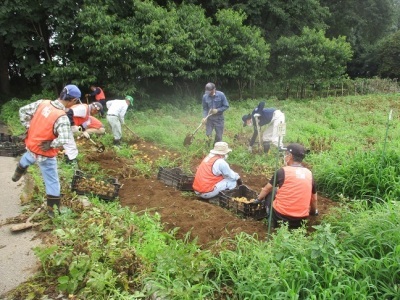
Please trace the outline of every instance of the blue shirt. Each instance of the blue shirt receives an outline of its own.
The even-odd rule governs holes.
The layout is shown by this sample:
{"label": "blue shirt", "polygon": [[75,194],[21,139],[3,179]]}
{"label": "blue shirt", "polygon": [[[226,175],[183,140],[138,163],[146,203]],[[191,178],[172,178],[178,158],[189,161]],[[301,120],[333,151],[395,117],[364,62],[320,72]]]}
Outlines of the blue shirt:
{"label": "blue shirt", "polygon": [[215,108],[219,111],[216,115],[216,116],[220,115],[221,116],[225,110],[229,109],[229,104],[227,99],[224,93],[220,91],[215,91],[215,95],[213,96],[209,96],[211,95],[204,94],[202,100],[203,113],[203,117],[207,116],[210,110]]}
{"label": "blue shirt", "polygon": [[259,106],[253,110],[251,114],[253,126],[254,128],[253,135],[250,141],[250,146],[253,146],[258,135],[257,125],[256,120],[254,116],[256,114],[260,114],[259,121],[259,125],[260,127],[264,125],[269,124],[272,120],[274,113],[277,109],[273,108],[264,108],[265,104],[265,102],[261,102],[257,105]]}

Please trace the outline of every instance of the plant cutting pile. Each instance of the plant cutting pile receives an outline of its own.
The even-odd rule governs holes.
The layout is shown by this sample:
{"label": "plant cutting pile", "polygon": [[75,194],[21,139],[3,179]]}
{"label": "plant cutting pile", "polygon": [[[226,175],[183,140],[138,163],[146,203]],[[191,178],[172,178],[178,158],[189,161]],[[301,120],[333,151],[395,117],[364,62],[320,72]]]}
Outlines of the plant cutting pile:
{"label": "plant cutting pile", "polygon": [[[116,149],[109,147],[112,137],[106,135],[100,139],[107,147],[103,153],[92,152],[89,143],[81,142],[78,168],[85,173],[116,177],[121,184],[118,201],[105,202],[95,197],[90,197],[93,207],[83,208],[69,187],[75,170],[70,166],[60,163],[64,194],[63,203],[67,209],[52,221],[46,220],[38,233],[46,237],[44,246],[35,250],[42,267],[33,280],[14,291],[14,299],[36,299],[43,295],[55,296],[62,293],[73,299],[140,299],[154,295],[171,299],[359,299],[372,298],[395,299],[400,285],[398,247],[400,243],[399,220],[400,207],[389,194],[380,192],[378,196],[386,201],[371,201],[371,197],[353,197],[346,185],[331,196],[337,203],[323,196],[323,189],[319,198],[320,216],[311,218],[307,226],[291,232],[285,226],[267,236],[267,222],[243,218],[217,205],[198,199],[193,193],[180,191],[157,180],[159,166],[180,167],[188,173],[193,172],[206,151],[201,136],[183,149],[182,141],[186,135],[185,123],[192,124],[177,112],[171,110],[184,124],[175,128],[179,134],[168,136],[161,125],[154,128],[148,124],[161,124],[171,119],[156,111],[150,121],[147,113],[134,112],[129,120],[144,141],[136,142],[126,139],[126,145]],[[336,171],[352,165],[353,158],[363,151],[382,158],[379,129],[385,125],[387,108],[394,105],[393,98],[383,99],[347,98],[342,100],[326,101],[325,108],[312,101],[306,104],[288,101],[274,104],[283,106],[288,116],[288,130],[287,141],[299,140],[308,146],[308,136],[319,136],[318,145],[307,162],[316,173],[317,181],[323,183],[326,177],[323,170],[330,170],[329,175],[340,174],[337,178],[356,178],[356,174],[343,174]],[[244,184],[257,192],[270,175],[275,165],[274,155],[267,157],[260,153],[248,154],[244,146],[238,142],[230,157],[232,168],[241,174]],[[391,160],[396,143],[397,134],[392,130],[389,137],[390,145],[381,160],[382,171],[378,181],[383,188],[386,182],[392,182],[394,192],[397,188],[387,175],[396,174],[396,169],[383,167]],[[356,122],[372,121],[365,108],[375,103],[383,110],[381,120],[374,118],[375,132],[351,122],[342,122],[355,115],[360,119]],[[244,136],[246,132],[235,130],[234,116],[238,116],[243,108],[231,107],[231,117],[227,115],[227,137],[233,145],[235,135]],[[368,169],[350,169],[360,177],[360,170],[367,170],[364,175],[363,195],[376,195],[376,186],[368,183]],[[40,201],[40,192],[32,192],[32,202]],[[351,106],[358,107],[354,113],[349,112]],[[35,179],[37,170],[32,170],[31,175]],[[37,190],[43,189],[38,179]],[[330,188],[336,188],[332,178]]]}

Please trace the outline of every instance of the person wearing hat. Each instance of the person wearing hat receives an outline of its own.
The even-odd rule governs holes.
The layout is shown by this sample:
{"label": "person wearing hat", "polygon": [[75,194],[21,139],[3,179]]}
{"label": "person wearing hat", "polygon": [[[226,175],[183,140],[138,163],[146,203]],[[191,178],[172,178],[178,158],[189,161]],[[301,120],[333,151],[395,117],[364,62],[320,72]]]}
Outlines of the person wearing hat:
{"label": "person wearing hat", "polygon": [[114,145],[119,146],[122,136],[122,125],[125,123],[124,118],[130,104],[132,106],[134,100],[132,96],[127,95],[124,100],[109,100],[107,103],[108,112],[107,113],[107,120],[111,127],[114,138]]}
{"label": "person wearing hat", "polygon": [[232,170],[226,160],[228,153],[232,151],[226,142],[216,142],[213,149],[210,152],[203,160],[197,169],[193,184],[193,188],[196,194],[202,198],[209,199],[217,196],[220,191],[233,189],[238,185],[242,184],[239,174]]}
{"label": "person wearing hat", "polygon": [[283,148],[283,143],[282,138],[279,142],[278,127],[279,123],[285,123],[285,117],[284,113],[279,110],[275,108],[264,108],[266,102],[260,102],[257,107],[253,110],[251,114],[244,115],[242,118],[243,123],[243,127],[249,126],[253,126],[254,129],[253,134],[250,140],[248,148],[249,152],[252,152],[252,148],[255,142],[260,131],[262,126],[267,125],[262,135],[263,147],[264,152],[267,153],[269,152],[271,143],[279,148]]}
{"label": "person wearing hat", "polygon": [[[73,134],[80,133],[86,138],[90,139],[90,134],[85,131],[88,126],[90,122],[89,116],[95,115],[101,112],[103,108],[101,103],[95,102],[88,105],[82,103],[76,104],[71,107],[66,109],[68,115],[70,119],[71,129]],[[73,135],[69,142],[62,147],[64,147],[65,159],[67,163],[74,163],[78,155],[78,151]]]}
{"label": "person wearing hat", "polygon": [[229,104],[227,99],[224,93],[217,90],[214,83],[207,83],[205,87],[205,92],[202,99],[202,111],[203,117],[202,122],[206,124],[206,135],[209,140],[209,146],[211,146],[211,138],[213,130],[215,130],[215,136],[214,143],[222,141],[223,134],[224,128],[224,117],[223,113],[229,108]]}
{"label": "person wearing hat", "polygon": [[68,85],[63,88],[58,99],[53,101],[49,100],[39,100],[20,108],[19,113],[20,120],[23,126],[27,128],[27,136],[25,140],[26,148],[26,152],[22,156],[12,177],[12,181],[17,182],[26,172],[29,166],[36,163],[39,167],[44,181],[47,200],[48,213],[50,217],[54,217],[54,206],[59,208],[61,199],[60,184],[57,168],[57,154],[60,148],[69,142],[72,136],[70,122],[66,114],[65,109],[75,104],[81,96],[81,92],[77,86],[73,85]]}
{"label": "person wearing hat", "polygon": [[92,91],[90,94],[86,94],[85,97],[90,97],[88,96],[94,97],[96,102],[100,103],[102,108],[100,112],[99,113],[101,117],[104,117],[105,111],[104,113],[104,109],[106,106],[106,99],[104,91],[99,87],[92,85],[91,84],[90,89]]}
{"label": "person wearing hat", "polygon": [[[318,215],[317,204],[317,194],[315,182],[311,171],[303,166],[302,163],[307,151],[301,144],[294,143],[287,146],[284,159],[285,166],[276,171],[270,180],[261,190],[261,191],[253,203],[257,203],[265,200],[268,214],[271,209],[271,200],[273,203],[272,218],[274,227],[279,226],[278,222],[287,222],[290,228],[297,228],[301,226],[302,221],[308,218],[310,214],[313,215]],[[272,194],[274,183],[277,188],[275,188],[275,200],[272,201]]]}

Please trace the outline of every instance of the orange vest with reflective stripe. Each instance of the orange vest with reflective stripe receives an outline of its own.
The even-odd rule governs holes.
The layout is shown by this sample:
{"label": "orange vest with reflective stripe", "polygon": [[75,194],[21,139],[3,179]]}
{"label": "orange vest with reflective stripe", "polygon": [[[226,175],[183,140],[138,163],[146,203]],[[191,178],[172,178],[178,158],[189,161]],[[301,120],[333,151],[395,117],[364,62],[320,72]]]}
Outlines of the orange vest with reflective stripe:
{"label": "orange vest with reflective stripe", "polygon": [[95,96],[95,100],[98,101],[105,99],[105,94],[103,90],[99,87],[97,87],[100,91],[101,92],[96,95]]}
{"label": "orange vest with reflective stripe", "polygon": [[283,185],[278,189],[275,200],[273,202],[273,206],[276,211],[282,215],[301,218],[309,216],[309,212],[312,192],[312,174],[309,169],[302,167],[297,167],[288,166],[284,167],[283,166],[285,177]]}
{"label": "orange vest with reflective stripe", "polygon": [[85,117],[77,117],[74,115],[73,117],[74,125],[79,126],[81,125],[88,120],[90,115],[89,106],[86,104],[76,104],[71,107],[71,109],[75,108],[79,106],[84,105],[86,109],[86,113]]}
{"label": "orange vest with reflective stripe", "polygon": [[99,129],[103,127],[103,124],[96,118],[92,116],[89,116],[90,121],[90,125],[89,123],[88,128],[90,128]]}
{"label": "orange vest with reflective stripe", "polygon": [[207,156],[201,163],[198,168],[195,175],[193,186],[194,191],[201,193],[205,193],[213,191],[215,186],[218,182],[222,181],[224,177],[221,175],[217,176],[212,173],[212,168],[214,164],[217,159],[224,159],[220,156],[216,155],[212,157]]}
{"label": "orange vest with reflective stripe", "polygon": [[44,100],[38,107],[32,118],[25,143],[27,148],[32,152],[36,154],[48,157],[55,157],[60,149],[55,148],[51,148],[47,151],[41,150],[39,146],[44,141],[52,141],[57,137],[54,133],[54,125],[58,118],[67,114],[65,114],[64,110],[56,108],[52,105],[50,100]]}

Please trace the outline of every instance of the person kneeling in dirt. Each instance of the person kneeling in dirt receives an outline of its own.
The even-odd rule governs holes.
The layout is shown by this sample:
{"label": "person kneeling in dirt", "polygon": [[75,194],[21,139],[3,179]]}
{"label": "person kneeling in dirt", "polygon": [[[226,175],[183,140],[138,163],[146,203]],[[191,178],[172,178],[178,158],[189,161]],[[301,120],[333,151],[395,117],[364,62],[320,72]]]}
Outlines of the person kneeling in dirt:
{"label": "person kneeling in dirt", "polygon": [[65,109],[75,104],[81,96],[81,92],[77,86],[73,85],[67,85],[60,94],[58,99],[53,101],[47,100],[39,100],[20,108],[19,112],[20,122],[28,129],[25,141],[27,151],[22,156],[12,177],[13,182],[17,182],[26,172],[28,167],[33,164],[37,163],[41,171],[45,186],[47,199],[48,213],[50,217],[54,217],[54,205],[58,209],[61,201],[60,184],[57,168],[57,153],[62,146],[70,142],[71,137],[73,139],[69,120],[66,114]]}
{"label": "person kneeling in dirt", "polygon": [[193,184],[193,188],[196,194],[202,198],[209,199],[217,196],[220,191],[233,189],[238,185],[242,184],[239,174],[232,170],[226,160],[228,153],[232,151],[226,142],[216,142],[214,147],[207,156],[203,159],[196,172]]}
{"label": "person kneeling in dirt", "polygon": [[278,221],[287,222],[290,228],[297,228],[301,226],[303,220],[307,219],[310,215],[318,215],[317,204],[317,195],[316,186],[312,174],[310,170],[302,166],[302,162],[305,156],[306,152],[305,148],[301,144],[294,143],[287,146],[284,159],[285,166],[276,171],[270,180],[261,190],[254,203],[258,203],[265,199],[267,212],[271,212],[271,202],[274,182],[278,188],[274,189],[275,198],[273,202],[272,214],[273,226],[278,227]]}
{"label": "person kneeling in dirt", "polygon": [[263,149],[265,153],[269,152],[271,143],[280,148],[284,147],[283,146],[282,138],[281,140],[279,140],[278,125],[281,123],[285,123],[285,117],[284,113],[279,110],[275,108],[264,108],[266,102],[260,102],[257,107],[253,110],[251,114],[244,115],[242,118],[243,123],[243,127],[249,126],[253,125],[254,129],[248,148],[249,152],[252,152],[252,148],[259,133],[261,136],[261,127],[265,125],[267,126],[262,134]]}
{"label": "person kneeling in dirt", "polygon": [[107,120],[111,127],[114,138],[114,145],[118,146],[120,144],[122,136],[122,127],[121,125],[125,124],[124,118],[127,111],[129,105],[133,105],[134,98],[130,96],[126,96],[124,100],[110,100],[106,103],[108,111],[107,114]]}
{"label": "person kneeling in dirt", "polygon": [[89,118],[89,122],[88,124],[85,132],[88,134],[94,134],[101,135],[105,133],[105,129],[104,126],[101,121],[94,117],[95,116],[90,116]]}

